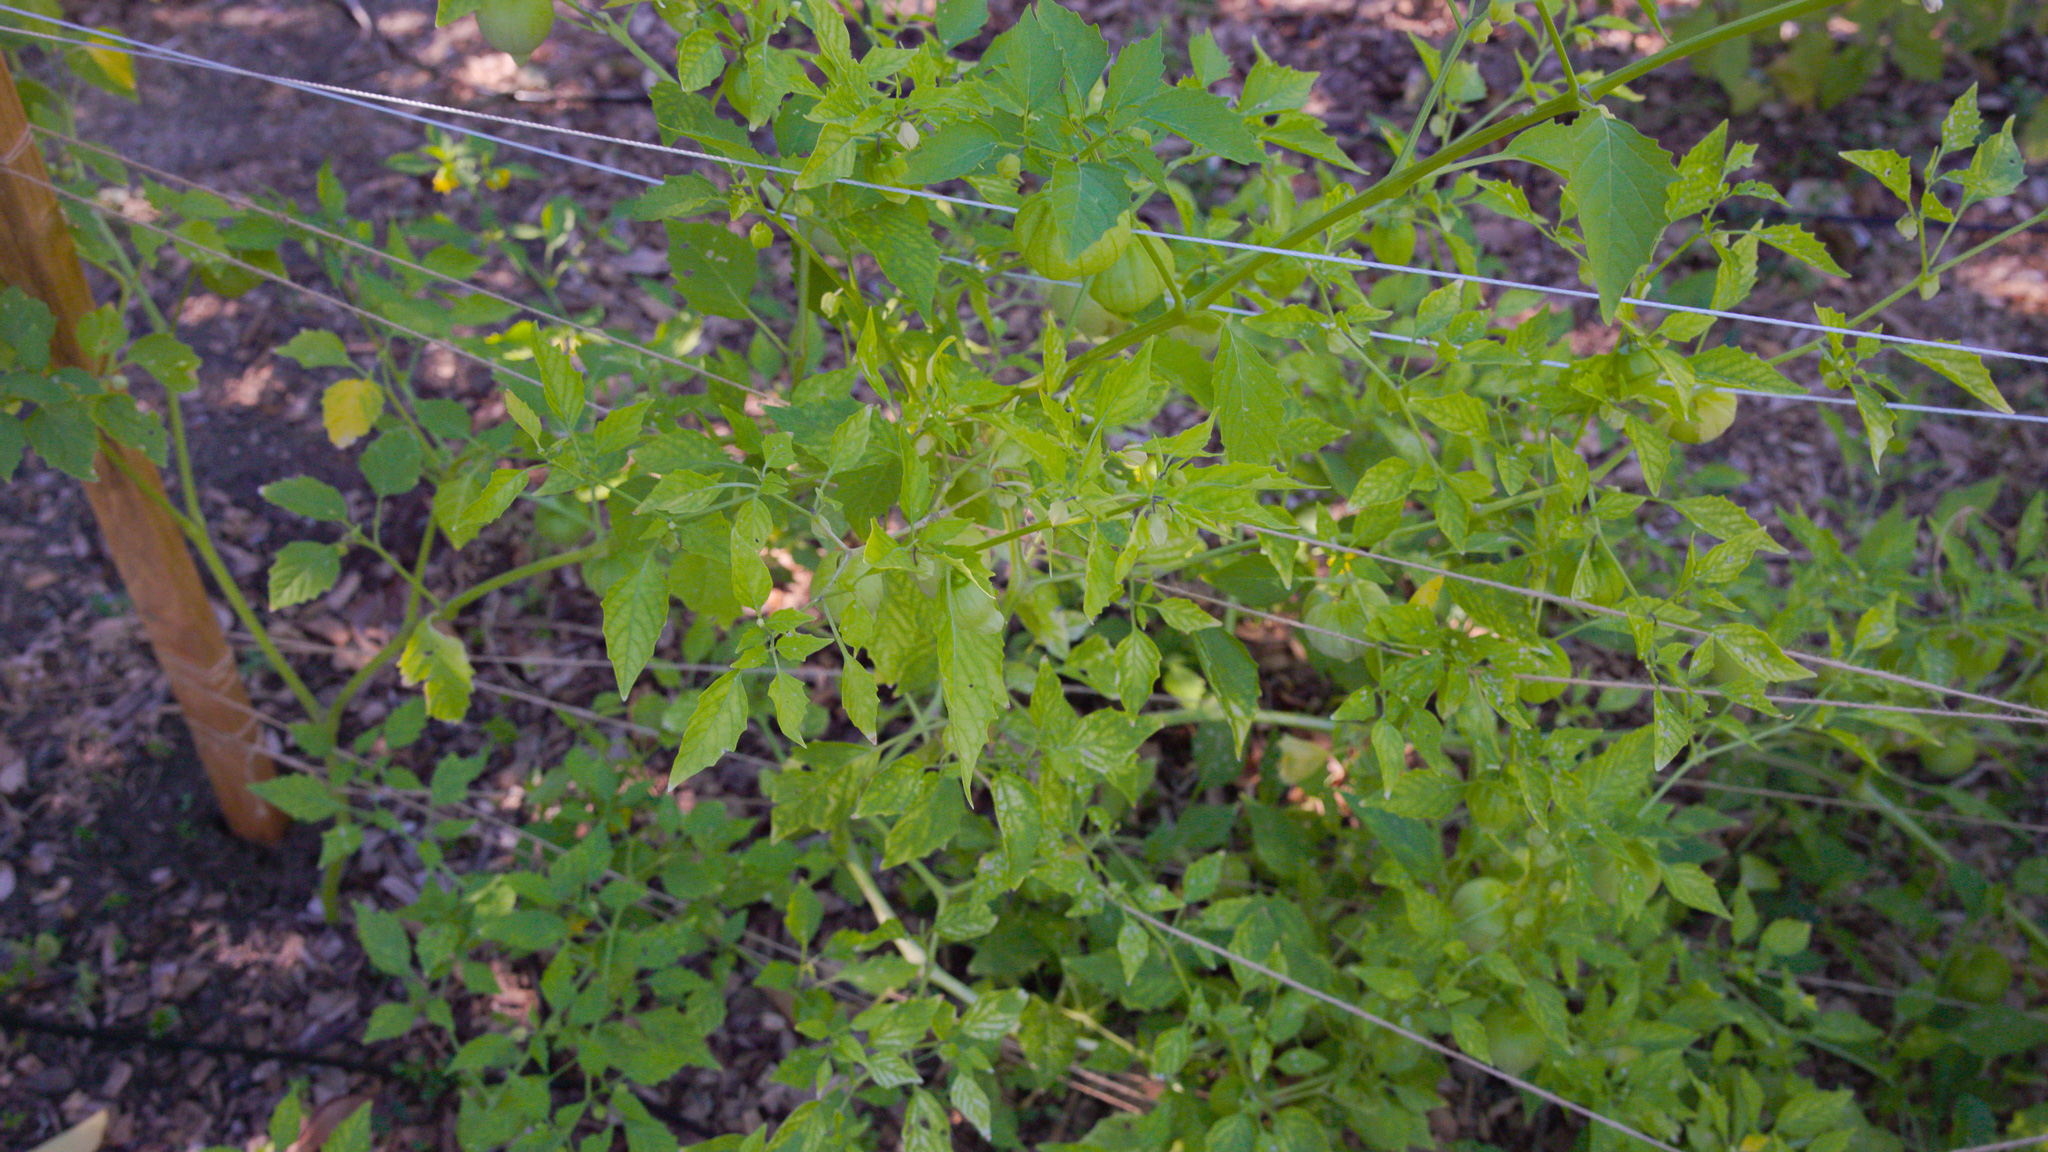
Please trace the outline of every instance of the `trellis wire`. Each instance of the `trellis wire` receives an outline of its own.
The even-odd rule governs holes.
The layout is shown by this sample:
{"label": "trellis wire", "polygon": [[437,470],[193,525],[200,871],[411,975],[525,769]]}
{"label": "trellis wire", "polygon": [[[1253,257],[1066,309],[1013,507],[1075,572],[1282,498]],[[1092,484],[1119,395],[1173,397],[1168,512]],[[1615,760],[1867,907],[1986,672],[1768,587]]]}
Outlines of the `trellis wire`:
{"label": "trellis wire", "polygon": [[[123,155],[109,148],[37,125],[33,129],[48,138],[101,154],[123,165],[222,199],[236,207],[255,212],[285,225],[387,261],[412,272],[463,288],[473,294],[508,304],[551,323],[608,342],[765,399],[768,394],[692,362],[624,338],[614,332],[550,313],[532,304],[494,290],[427,267],[412,260],[304,220],[288,213]],[[178,241],[186,246],[213,255],[233,258],[231,254],[186,240]],[[592,406],[602,414],[603,406]],[[437,338],[421,337],[441,343]]]}
{"label": "trellis wire", "polygon": [[[255,79],[570,163],[649,184],[661,183],[655,178],[474,129],[465,128],[371,103],[377,101],[456,115],[736,167],[799,176],[799,169],[496,115],[373,92],[287,78],[228,65],[199,56],[0,4],[0,10],[121,43],[150,58]],[[1137,234],[1237,251],[1332,264],[1355,269],[1407,274],[1582,299],[1599,300],[1598,292],[1314,252],[1139,228]],[[1902,345],[1969,352],[1981,356],[2048,365],[2048,356],[1666,302],[1623,296],[1622,303],[1659,310]],[[885,185],[849,178],[835,178],[834,183],[1012,214],[1014,207],[922,189]],[[65,38],[41,30],[16,29],[23,34],[84,47],[105,47],[101,43]]]}
{"label": "trellis wire", "polygon": [[[1249,959],[1212,944],[1169,924],[1124,905],[1123,912],[1160,931],[1261,973],[1262,974],[1349,1014],[1365,1020],[1441,1054],[1516,1085],[1518,1087],[1596,1122],[1668,1152],[1678,1152],[1677,1148],[1512,1075],[1500,1071],[1449,1047],[1389,1022],[1346,1002]],[[1204,237],[1192,237],[1146,229],[1135,230],[1140,234],[1173,241],[1184,241],[1255,253],[1262,253],[1386,272],[1418,274],[1453,281],[1471,282],[1502,288],[1516,288],[1569,297],[1599,299],[1598,292],[1536,285],[1477,275],[1433,270],[1321,253],[1288,250]],[[1763,324],[1835,335],[1871,337],[1898,344],[1968,351],[1981,356],[2010,358],[2032,363],[2048,363],[2048,357],[1943,342],[1869,333],[1817,324],[1643,300],[1638,298],[1623,298],[1625,303],[1667,311],[1686,312],[1747,323]],[[425,118],[412,116],[362,103],[339,94],[348,90],[325,85],[293,82],[187,56],[185,53],[174,53],[174,50],[161,50],[161,51],[148,50],[153,46],[142,46],[140,42],[128,41],[144,48],[144,54],[180,63],[208,66],[232,74],[244,75],[317,93],[399,117],[459,132],[466,130],[438,124]],[[323,301],[358,313],[366,318],[380,322],[424,340],[443,344],[492,368],[537,384],[531,377],[327,296],[316,291],[292,285]],[[510,146],[612,174],[659,184],[641,175],[618,168],[490,136],[482,133],[469,133],[493,139]],[[1015,211],[999,205],[910,189],[899,189],[855,180],[842,180],[842,183],[879,190],[919,195],[931,199],[994,210]],[[516,699],[522,699],[549,707],[569,708],[592,719],[621,724],[618,719],[579,709],[511,689],[481,682],[475,686]],[[431,107],[440,111],[471,115],[555,131],[568,131],[575,134],[637,147],[652,147],[640,142],[625,141],[592,133],[584,133],[412,101],[401,101],[421,107]],[[794,174],[790,169],[765,164],[753,164],[735,159],[664,147],[662,150],[733,166],[753,167]],[[1925,689],[1993,703],[2003,703],[1962,692],[1869,669],[1851,668],[1851,670],[1882,676]],[[2040,1142],[2039,1136],[1970,1147],[1955,1152],[1997,1152],[2003,1149],[2023,1148]],[[1990,413],[1912,405],[1887,405],[1900,410],[1989,417]],[[1839,706],[1857,708],[1886,706],[1857,705],[1786,697],[1786,701],[1813,706]],[[2048,422],[2048,417],[1996,414],[2004,418]],[[1853,404],[1853,401],[1831,397],[1806,397],[1826,403]],[[1374,333],[1379,339],[1416,340],[1413,338],[1388,333]],[[1771,393],[1750,392],[1747,390],[1723,389],[1741,395],[1752,395],[1762,397],[1777,395]],[[1405,562],[1360,551],[1358,554],[1400,565]],[[1448,570],[1438,570],[1439,574],[1459,579],[1473,579]],[[0,9],[40,19],[35,14],[0,5]],[[658,731],[631,723],[633,729],[660,735]],[[168,230],[141,225],[165,235],[168,238],[176,239]],[[366,94],[376,99],[400,102],[395,98],[377,94]],[[1740,788],[1739,786],[1720,785],[1720,787],[1739,791],[1761,791]],[[1795,659],[1814,659],[1801,653],[1790,653]],[[644,348],[639,349],[662,359],[671,359]],[[80,196],[71,197],[92,206],[100,207]],[[696,366],[670,360],[679,365],[695,369]],[[1546,361],[1547,366],[1569,366]],[[260,272],[263,270],[242,264],[243,267]],[[2027,720],[2028,718],[2010,717],[2013,720]],[[1286,533],[1272,533],[1280,536],[1288,536]],[[132,224],[141,224],[137,221],[126,221]],[[1579,605],[1580,607],[1595,607],[1590,605]],[[1243,311],[1229,308],[1228,311]],[[271,279],[282,279],[270,275]],[[290,284],[289,280],[282,280],[284,283]],[[606,336],[615,339],[608,332]],[[1997,719],[1997,717],[1986,717],[1987,719]],[[330,91],[320,91],[321,89],[331,89]],[[1783,796],[1797,795],[1788,793]],[[1625,613],[1613,613],[1625,616]],[[47,37],[60,40],[58,37]]]}
{"label": "trellis wire", "polygon": [[[1124,913],[1151,927],[1274,980],[1341,1011],[1557,1105],[1580,1116],[1668,1152],[1682,1151],[1612,1118],[1470,1056],[1457,1049],[1399,1025],[1337,997],[1153,917],[1111,897]],[[660,731],[620,717],[612,717],[500,685],[477,680],[473,686],[487,692],[549,708],[642,735],[661,737]],[[1996,1152],[2000,1149],[2025,1147],[2041,1140],[2037,1138],[1975,1146],[1954,1152]],[[284,753],[280,761],[320,773],[317,767]],[[505,821],[496,822],[539,845],[546,843]],[[261,721],[280,727],[280,723],[251,707],[247,709]],[[735,758],[774,768],[774,763],[734,753]],[[367,765],[362,759],[337,748],[339,754]],[[1698,786],[1714,787],[1714,782],[1694,782]],[[1732,790],[1749,791],[1738,786],[1720,786]],[[401,796],[398,790],[386,789],[394,797]],[[406,802],[418,804],[408,796]]]}
{"label": "trellis wire", "polygon": [[[1630,620],[1630,613],[1559,594],[1530,589],[1429,564],[1326,541],[1315,537],[1249,524],[1242,526],[1248,531],[1482,586],[1615,619]],[[1783,649],[1788,658],[1807,664],[1874,678],[1946,696],[1952,696],[2013,711],[2020,716],[2048,719],[2048,709],[2038,708],[1798,650]],[[1711,640],[1710,630],[1652,617],[1652,625]],[[1983,719],[2003,719],[1995,714]]]}

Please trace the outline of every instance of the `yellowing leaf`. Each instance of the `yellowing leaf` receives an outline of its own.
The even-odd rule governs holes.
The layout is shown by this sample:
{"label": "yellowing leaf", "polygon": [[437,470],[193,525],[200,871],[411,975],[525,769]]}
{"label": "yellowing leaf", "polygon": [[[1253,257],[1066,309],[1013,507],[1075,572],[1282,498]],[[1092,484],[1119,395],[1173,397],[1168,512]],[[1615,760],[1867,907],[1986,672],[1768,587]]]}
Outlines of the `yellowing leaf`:
{"label": "yellowing leaf", "polygon": [[323,424],[331,442],[336,448],[346,448],[367,433],[381,414],[384,404],[384,397],[380,387],[369,379],[352,378],[338,381],[328,386],[323,395],[322,410]]}
{"label": "yellowing leaf", "polygon": [[1445,581],[1443,575],[1437,575],[1422,583],[1411,597],[1409,602],[1433,609],[1436,605],[1443,589]]}
{"label": "yellowing leaf", "polygon": [[106,79],[123,92],[133,94],[136,90],[136,81],[132,56],[112,46],[113,42],[94,36],[91,42],[84,46],[84,51],[105,75]]}
{"label": "yellowing leaf", "polygon": [[466,713],[470,697],[473,669],[460,639],[431,625],[417,628],[398,662],[402,683],[408,686],[424,682],[427,711],[430,716],[448,722],[459,722]]}

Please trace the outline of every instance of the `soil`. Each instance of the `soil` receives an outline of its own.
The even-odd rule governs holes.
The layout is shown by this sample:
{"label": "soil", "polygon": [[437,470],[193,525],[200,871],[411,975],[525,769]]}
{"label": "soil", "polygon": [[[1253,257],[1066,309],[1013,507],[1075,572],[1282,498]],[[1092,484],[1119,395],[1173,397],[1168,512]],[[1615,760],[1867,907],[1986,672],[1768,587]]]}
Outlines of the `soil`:
{"label": "soil", "polygon": [[[255,848],[227,836],[75,482],[31,462],[0,493],[0,814],[0,1146],[30,1148],[102,1107],[113,1110],[108,1146],[146,1152],[256,1143],[286,1088],[302,1081],[328,1123],[368,1100],[389,1147],[454,1147],[450,1098],[418,1071],[447,1056],[414,1039],[367,1048],[359,1041],[370,1011],[397,991],[319,904],[318,831],[299,826],[276,848]],[[148,4],[89,0],[69,17],[250,69],[525,117],[638,140],[656,138],[635,74],[595,37],[559,32],[524,73],[480,43],[469,20],[435,30],[431,3],[363,0],[368,30],[332,0],[226,0]],[[386,157],[423,146],[418,126],[257,81],[142,61],[140,104],[93,97],[79,107],[82,138],[220,190],[312,200],[319,166],[333,164],[357,214],[388,218],[438,209],[425,179],[388,169]],[[351,328],[341,311],[265,286],[232,301],[195,291],[179,316],[205,363],[187,410],[202,497],[238,581],[260,603],[267,556],[311,529],[258,496],[258,485],[302,471],[360,493],[360,477],[319,431],[317,379],[270,351],[304,326]],[[1805,318],[1816,301],[1852,314],[1894,281],[1911,252],[1888,228],[1864,220],[1887,211],[1881,188],[1846,177],[1836,151],[1879,144],[1910,152],[1926,144],[1941,109],[1973,81],[1985,81],[1987,109],[2048,86],[2048,48],[2019,40],[1950,67],[1938,84],[1883,83],[1827,114],[1774,104],[1733,124],[1732,136],[1757,142],[1777,184],[1798,181],[1831,249],[1861,280],[1778,275],[1745,308]],[[1355,157],[1383,165],[1371,118],[1404,121],[1423,75],[1407,36],[1443,37],[1445,13],[1422,0],[1225,0],[1204,11],[1170,0],[1078,6],[1125,39],[1164,28],[1170,42],[1207,29],[1243,68],[1261,47],[1285,64],[1321,71],[1316,106]],[[1877,488],[1816,405],[1747,403],[1734,431],[1704,455],[1740,473],[1739,498],[1756,509],[1856,507]],[[1924,302],[1914,298],[1885,313],[1890,330],[2048,353],[2048,235],[2018,237]],[[540,697],[586,703],[610,683],[603,667],[516,662],[535,655],[587,661],[601,656],[595,600],[565,576],[526,601],[503,595],[478,606],[479,660],[514,663],[487,676]],[[738,984],[718,1048],[727,1069],[678,1082],[668,1103],[685,1138],[754,1129],[792,1105],[761,1077],[795,1037],[760,994]],[[390,630],[403,588],[382,564],[357,564],[334,595],[284,614],[279,629],[317,692],[335,687]],[[1926,496],[1987,477],[2048,474],[2048,431],[2037,425],[1918,421],[1903,466],[1927,473]],[[1715,88],[1683,74],[1643,82],[1636,123],[1681,150],[1728,113]],[[480,695],[478,717],[499,725],[502,790],[564,737],[544,707]],[[424,867],[399,836],[371,843],[341,874],[341,904],[401,898],[424,882]],[[601,208],[631,189],[604,175],[530,159],[544,177],[505,211],[528,221],[555,195]],[[1575,282],[1575,270],[1497,228],[1505,275],[1538,282]],[[570,271],[560,290],[569,306],[629,298],[629,277],[600,263]],[[2048,178],[2037,174],[2007,203],[1984,207],[1970,223],[2004,224],[2048,203]],[[2048,410],[2048,377],[2038,370],[1995,370],[2016,408]],[[548,140],[553,148],[637,171],[657,171],[644,155],[606,143]],[[297,714],[283,687],[249,660],[256,705],[276,717]],[[483,746],[474,728],[429,733],[417,762]],[[1458,1135],[1492,1138],[1489,1093],[1466,1091]],[[1076,1093],[1047,1133],[1071,1140],[1104,1105]],[[406,697],[387,673],[364,697],[357,721],[371,724]],[[704,792],[750,803],[753,773],[742,764],[710,777]],[[516,525],[463,553],[489,565],[527,549]],[[481,395],[480,384],[450,366],[438,385],[457,399]],[[1759,330],[1749,346],[1767,354],[1781,337]],[[512,972],[504,996],[533,995]]]}

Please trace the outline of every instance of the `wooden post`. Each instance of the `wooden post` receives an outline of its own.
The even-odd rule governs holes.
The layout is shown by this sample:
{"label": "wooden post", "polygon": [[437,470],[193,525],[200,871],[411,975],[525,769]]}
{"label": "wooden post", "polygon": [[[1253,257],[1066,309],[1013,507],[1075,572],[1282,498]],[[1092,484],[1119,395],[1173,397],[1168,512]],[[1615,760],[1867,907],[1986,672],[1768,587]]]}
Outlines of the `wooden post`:
{"label": "wooden post", "polygon": [[[233,832],[247,840],[275,844],[287,825],[283,813],[249,792],[249,784],[274,777],[273,764],[260,750],[257,716],[181,532],[163,504],[164,486],[156,467],[142,452],[101,435],[94,480],[85,489],[109,550],[185,719],[218,801]],[[44,301],[56,319],[51,350],[54,363],[98,373],[103,366],[88,362],[76,335],[75,323],[92,308],[92,297],[4,57],[0,59],[0,279]]]}

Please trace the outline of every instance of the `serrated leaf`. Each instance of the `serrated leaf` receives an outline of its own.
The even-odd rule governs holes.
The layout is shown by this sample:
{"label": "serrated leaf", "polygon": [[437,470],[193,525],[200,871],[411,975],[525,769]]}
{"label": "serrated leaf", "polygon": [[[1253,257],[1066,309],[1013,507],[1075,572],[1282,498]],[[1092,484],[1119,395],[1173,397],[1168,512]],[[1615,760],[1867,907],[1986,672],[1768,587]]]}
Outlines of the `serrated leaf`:
{"label": "serrated leaf", "polygon": [[841,704],[851,722],[871,740],[877,739],[878,723],[878,694],[875,674],[864,665],[855,661],[847,664],[842,671],[840,682]]}
{"label": "serrated leaf", "polygon": [[1887,595],[1883,601],[1867,610],[1860,617],[1854,633],[1853,650],[1860,653],[1884,647],[1897,637],[1896,608],[1898,598],[1895,592]]}
{"label": "serrated leaf", "polygon": [[650,657],[668,617],[667,562],[650,552],[643,555],[630,573],[612,584],[602,599],[603,632],[620,696],[627,696]]}
{"label": "serrated leaf", "polygon": [[1268,464],[1279,451],[1282,420],[1275,418],[1283,405],[1282,388],[1276,372],[1256,349],[1226,328],[1222,335],[1221,349],[1214,376],[1215,412],[1227,455],[1231,463]]}
{"label": "serrated leaf", "polygon": [[669,785],[671,790],[699,771],[711,766],[735,747],[747,724],[747,695],[739,680],[739,672],[726,672],[705,689],[698,699],[672,763]]}
{"label": "serrated leaf", "polygon": [[905,160],[908,166],[907,183],[919,187],[975,173],[998,158],[1005,148],[1004,141],[991,127],[978,119],[945,123],[925,135]]}
{"label": "serrated leaf", "polygon": [[274,349],[277,353],[294,360],[305,368],[340,367],[354,367],[339,336],[330,331],[317,329],[303,330],[286,343]]}
{"label": "serrated leaf", "polygon": [[1170,627],[1185,635],[1204,629],[1222,626],[1216,618],[1191,600],[1171,596],[1152,605]]}
{"label": "serrated leaf", "polygon": [[1978,85],[1974,84],[1955,100],[1945,116],[1941,126],[1941,146],[1943,152],[1953,154],[1973,147],[1981,136],[1982,121],[1978,106]]}
{"label": "serrated leaf", "polygon": [[411,941],[402,923],[396,915],[380,910],[364,901],[356,904],[356,931],[367,958],[377,970],[391,976],[402,977],[411,974],[412,958]]}
{"label": "serrated leaf", "polygon": [[1725,540],[1735,539],[1763,530],[1748,512],[1723,496],[1701,496],[1680,499],[1671,502],[1672,507],[1704,532]]}
{"label": "serrated leaf", "polygon": [[1756,229],[1755,233],[1762,241],[1799,260],[1829,275],[1845,277],[1849,274],[1842,269],[1819,239],[1799,224],[1780,224]]}
{"label": "serrated leaf", "polygon": [[1240,163],[1258,164],[1266,157],[1257,137],[1247,128],[1242,117],[1219,97],[1196,88],[1176,87],[1162,91],[1144,104],[1143,115],[1145,119],[1182,137],[1198,148]]}
{"label": "serrated leaf", "polygon": [[940,251],[928,222],[926,201],[914,200],[902,205],[883,203],[858,218],[855,229],[865,240],[882,271],[903,294],[904,298],[921,312],[929,313],[933,307],[938,283]]}
{"label": "serrated leaf", "polygon": [[259,489],[259,493],[268,501],[299,516],[319,521],[345,523],[348,518],[346,502],[339,491],[322,481],[302,475],[271,483]]}
{"label": "serrated leaf", "polygon": [[1727,919],[1733,919],[1709,877],[1695,864],[1686,863],[1678,864],[1660,862],[1659,866],[1666,887],[1678,902],[1694,909]]}
{"label": "serrated leaf", "polygon": [[1903,202],[1910,204],[1910,170],[1906,158],[1898,153],[1890,150],[1853,150],[1840,153],[1842,158],[1877,177],[1884,186]]}
{"label": "serrated leaf", "polygon": [[937,633],[937,654],[948,719],[945,738],[946,750],[971,769],[986,741],[990,723],[1010,702],[1002,674],[1002,618],[989,593],[969,578],[951,577],[945,598],[946,614]]}
{"label": "serrated leaf", "polygon": [[2012,414],[2013,409],[1994,385],[1979,355],[1959,349],[1933,348],[1922,346],[1895,345],[1896,350],[1947,378],[1979,401],[2002,413]]}
{"label": "serrated leaf", "polygon": [[249,785],[251,791],[295,820],[311,822],[328,819],[344,811],[346,806],[330,783],[317,777],[301,773],[293,773]]}
{"label": "serrated leaf", "polygon": [[465,716],[470,698],[473,670],[464,646],[458,638],[431,624],[424,624],[414,630],[400,658],[399,665],[402,683],[407,686],[423,683],[428,715],[446,722],[458,722]]}
{"label": "serrated leaf", "polygon": [[1766,683],[1782,682],[1812,678],[1814,673],[1786,656],[1775,640],[1752,625],[1740,623],[1728,623],[1714,626],[1710,631],[1717,646],[1716,662],[1725,656],[1745,671]]}
{"label": "serrated leaf", "polygon": [[1574,153],[1568,186],[1576,203],[1594,285],[1599,290],[1602,319],[1611,320],[1620,298],[1647,265],[1668,222],[1665,209],[1668,188],[1677,177],[1669,154],[1631,126],[1609,116],[1586,113],[1572,125]]}
{"label": "serrated leaf", "polygon": [[955,1068],[951,1075],[949,1086],[949,1099],[954,1109],[980,1133],[985,1140],[993,1140],[993,1118],[991,1102],[986,1092],[973,1074],[965,1069]]}
{"label": "serrated leaf", "polygon": [[191,348],[167,333],[152,333],[139,338],[127,353],[129,361],[147,370],[170,392],[180,394],[190,392],[198,386],[197,372],[202,360]]}
{"label": "serrated leaf", "polygon": [[341,550],[337,545],[308,541],[293,541],[280,549],[270,568],[268,598],[272,610],[293,606],[310,600],[327,592],[338,580]]}
{"label": "serrated leaf", "polygon": [[322,406],[323,425],[332,444],[337,448],[346,448],[371,430],[384,407],[384,392],[374,381],[350,377],[331,384],[323,391]]}
{"label": "serrated leaf", "polygon": [[786,737],[799,746],[804,745],[803,724],[808,711],[810,701],[802,682],[793,676],[784,673],[776,675],[770,683],[769,696],[775,711],[778,726]]}

